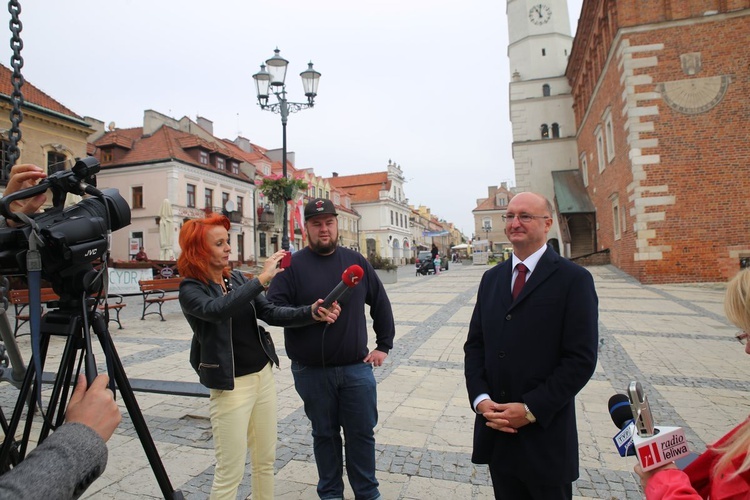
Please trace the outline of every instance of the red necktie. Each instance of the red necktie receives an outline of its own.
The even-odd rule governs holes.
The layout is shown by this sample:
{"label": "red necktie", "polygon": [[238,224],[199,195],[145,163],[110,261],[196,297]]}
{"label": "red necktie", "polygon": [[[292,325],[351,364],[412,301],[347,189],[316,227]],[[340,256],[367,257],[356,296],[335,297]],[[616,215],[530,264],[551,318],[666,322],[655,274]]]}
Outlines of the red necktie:
{"label": "red necktie", "polygon": [[520,263],[516,266],[518,273],[512,289],[512,295],[514,302],[522,290],[526,280],[526,274],[528,270],[524,264]]}

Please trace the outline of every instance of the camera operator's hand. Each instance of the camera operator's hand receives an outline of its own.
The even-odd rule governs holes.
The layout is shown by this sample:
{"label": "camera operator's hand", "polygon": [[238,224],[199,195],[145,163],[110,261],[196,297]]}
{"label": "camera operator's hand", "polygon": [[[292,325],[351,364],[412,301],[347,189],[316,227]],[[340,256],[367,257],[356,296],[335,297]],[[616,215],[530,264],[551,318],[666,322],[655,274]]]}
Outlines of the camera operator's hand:
{"label": "camera operator's hand", "polygon": [[[4,196],[14,193],[20,190],[32,187],[47,176],[46,172],[41,168],[35,165],[29,164],[21,164],[13,166],[10,172],[8,183],[4,192]],[[40,194],[33,197],[21,200],[17,200],[10,204],[9,208],[11,212],[20,212],[26,214],[32,214],[39,210],[46,200],[46,195]],[[14,221],[8,220],[8,225],[14,227],[17,225]]]}
{"label": "camera operator's hand", "polygon": [[78,378],[74,391],[69,402],[66,414],[66,422],[74,422],[81,423],[91,428],[96,432],[107,442],[122,419],[119,408],[115,402],[112,393],[107,387],[110,378],[104,374],[98,376],[87,391],[87,382],[85,377],[82,373]]}

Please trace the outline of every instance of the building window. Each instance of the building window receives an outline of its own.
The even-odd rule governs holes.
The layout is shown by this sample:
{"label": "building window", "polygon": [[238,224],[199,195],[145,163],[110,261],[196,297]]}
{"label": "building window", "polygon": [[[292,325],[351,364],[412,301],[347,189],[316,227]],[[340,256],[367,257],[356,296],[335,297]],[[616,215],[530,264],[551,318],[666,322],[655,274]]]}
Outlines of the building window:
{"label": "building window", "polygon": [[64,171],[66,165],[67,159],[66,155],[55,151],[48,151],[47,156],[47,171],[48,175],[54,174],[55,172]]}
{"label": "building window", "polygon": [[204,194],[205,192],[205,196],[204,203],[205,208],[209,208],[213,207],[213,189],[206,188]]}
{"label": "building window", "polygon": [[240,216],[243,216],[244,212],[244,198],[240,196],[237,196],[237,205],[236,209],[238,213],[239,211]]}
{"label": "building window", "polygon": [[192,184],[187,184],[187,201],[186,205],[190,208],[196,208],[196,186]]}
{"label": "building window", "polygon": [[240,261],[244,261],[244,233],[239,233],[237,236],[237,246],[238,260]]}
{"label": "building window", "polygon": [[225,169],[225,161],[223,158],[217,157],[216,161],[217,167],[219,170],[224,171]]}
{"label": "building window", "polygon": [[544,139],[548,139],[549,137],[549,128],[547,124],[542,124],[541,129],[541,138]]}
{"label": "building window", "polygon": [[394,213],[391,209],[390,214],[390,221],[391,225],[394,225]]}
{"label": "building window", "polygon": [[309,195],[311,198],[315,198],[316,188],[315,186],[310,186],[309,191]]}
{"label": "building window", "polygon": [[204,165],[208,165],[209,163],[209,157],[208,153],[204,151],[200,151],[199,156],[199,158],[200,164]]}
{"label": "building window", "polygon": [[326,199],[330,199],[330,193],[327,189],[325,192],[325,197]]}
{"label": "building window", "polygon": [[333,202],[334,200],[334,205],[340,205],[340,197],[339,193],[334,193],[334,197]]}
{"label": "building window", "polygon": [[143,186],[135,186],[131,188],[131,205],[133,209],[139,208],[143,208]]}
{"label": "building window", "polygon": [[101,159],[102,163],[106,163],[114,161],[113,160],[113,152],[110,148],[106,150],[102,150],[101,155]]}
{"label": "building window", "polygon": [[552,137],[555,138],[559,138],[560,136],[560,129],[559,124],[555,123],[553,123],[552,126]]}
{"label": "building window", "polygon": [[604,118],[605,124],[606,143],[607,161],[610,162],[612,161],[615,155],[614,146],[614,140],[612,118],[611,114],[609,109],[608,109]]}
{"label": "building window", "polygon": [[323,189],[324,188],[320,187],[318,189],[318,198],[323,198]]}
{"label": "building window", "polygon": [[601,126],[597,126],[595,133],[597,151],[598,169],[599,173],[603,172],[605,168],[604,147],[604,141]]}
{"label": "building window", "polygon": [[222,192],[222,210],[226,210],[226,205],[229,200],[229,193],[225,192]]}
{"label": "building window", "polygon": [[2,184],[7,184],[7,179],[9,175],[9,172],[12,167],[9,160],[10,152],[10,143],[4,136],[0,141],[0,180],[4,183]]}
{"label": "building window", "polygon": [[271,174],[271,170],[269,165],[264,165],[263,168],[263,173],[265,176],[269,176]]}
{"label": "building window", "polygon": [[611,197],[612,211],[612,216],[614,239],[618,241],[621,237],[621,220],[619,203],[619,199],[616,193]]}
{"label": "building window", "polygon": [[588,185],[588,168],[586,154],[584,151],[580,156],[581,172],[584,186],[587,187]]}
{"label": "building window", "polygon": [[239,174],[239,163],[233,161],[230,163],[231,167],[231,173],[235,174]]}
{"label": "building window", "polygon": [[544,84],[542,87],[544,97],[550,96],[550,85],[548,84]]}
{"label": "building window", "polygon": [[267,237],[265,232],[260,232],[259,235],[259,251],[260,257],[264,258],[267,257]]}

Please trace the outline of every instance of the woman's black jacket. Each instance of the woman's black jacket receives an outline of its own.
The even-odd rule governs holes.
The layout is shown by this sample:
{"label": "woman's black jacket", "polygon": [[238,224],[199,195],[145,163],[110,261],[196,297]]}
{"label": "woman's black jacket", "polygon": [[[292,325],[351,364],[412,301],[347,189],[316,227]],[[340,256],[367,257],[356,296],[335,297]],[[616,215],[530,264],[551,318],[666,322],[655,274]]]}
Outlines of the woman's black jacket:
{"label": "woman's black jacket", "polygon": [[311,306],[295,307],[279,307],[268,302],[263,293],[264,289],[257,277],[249,281],[240,271],[232,271],[230,277],[232,290],[224,296],[221,285],[213,283],[207,284],[193,278],[186,278],[180,283],[179,300],[183,312],[193,332],[190,356],[190,363],[199,375],[201,384],[211,389],[230,390],[234,389],[234,358],[232,340],[232,324],[231,317],[240,313],[246,313],[248,307],[253,308],[252,324],[246,325],[239,334],[255,333],[260,336],[260,343],[269,359],[278,366],[279,361],[269,334],[257,322],[257,318],[276,326],[304,326],[315,322],[312,316]]}

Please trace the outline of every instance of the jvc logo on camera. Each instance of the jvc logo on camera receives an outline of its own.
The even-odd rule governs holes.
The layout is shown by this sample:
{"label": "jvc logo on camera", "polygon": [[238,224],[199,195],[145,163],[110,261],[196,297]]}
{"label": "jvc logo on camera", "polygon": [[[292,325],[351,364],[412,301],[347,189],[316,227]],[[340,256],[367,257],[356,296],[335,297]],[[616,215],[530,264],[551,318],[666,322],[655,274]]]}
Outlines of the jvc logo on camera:
{"label": "jvc logo on camera", "polygon": [[93,248],[85,252],[85,257],[94,257],[97,255],[98,251],[98,249],[97,248]]}

